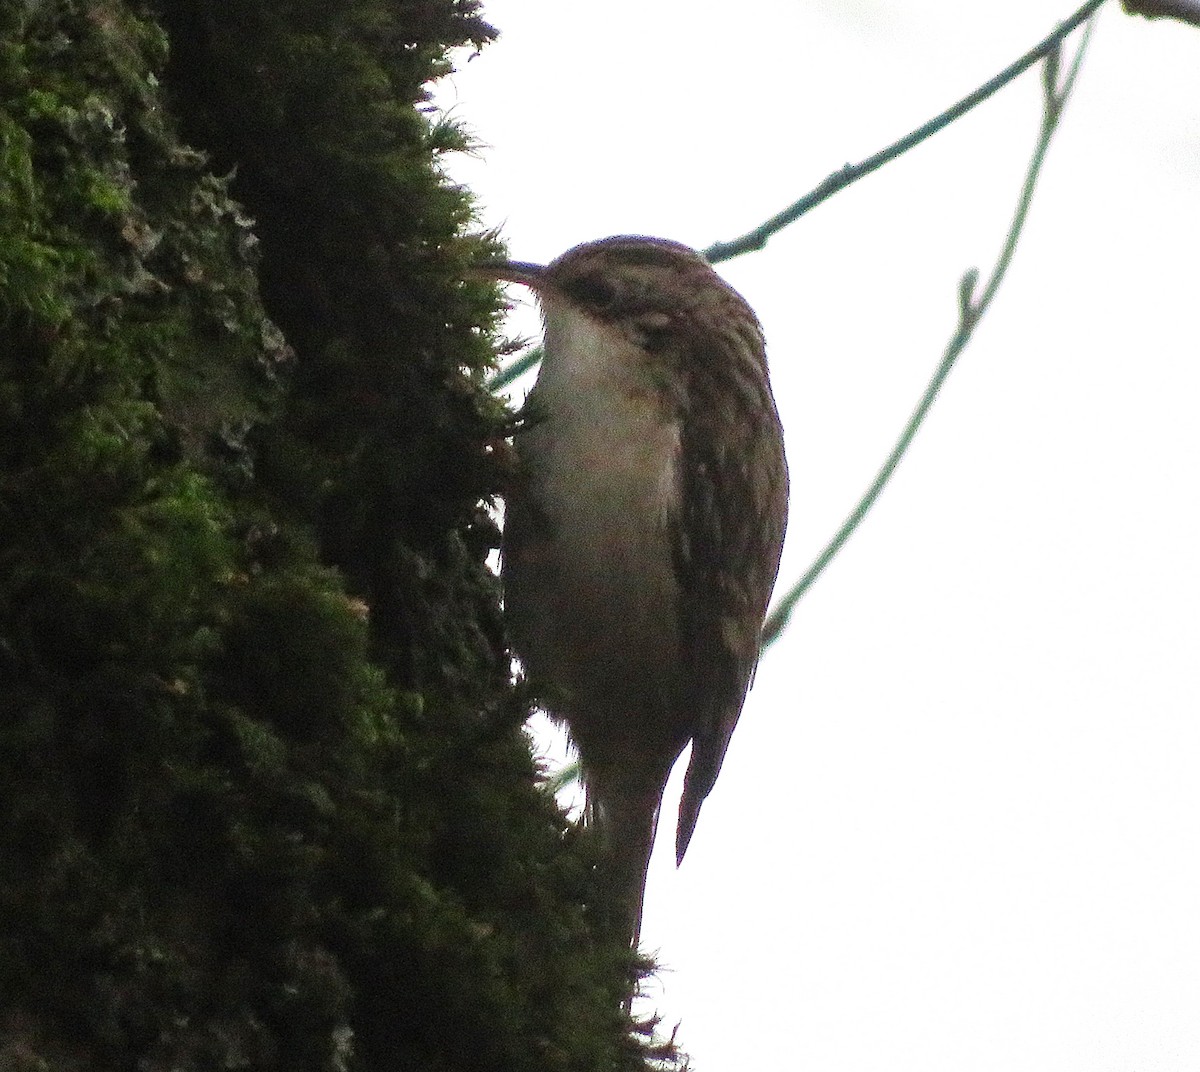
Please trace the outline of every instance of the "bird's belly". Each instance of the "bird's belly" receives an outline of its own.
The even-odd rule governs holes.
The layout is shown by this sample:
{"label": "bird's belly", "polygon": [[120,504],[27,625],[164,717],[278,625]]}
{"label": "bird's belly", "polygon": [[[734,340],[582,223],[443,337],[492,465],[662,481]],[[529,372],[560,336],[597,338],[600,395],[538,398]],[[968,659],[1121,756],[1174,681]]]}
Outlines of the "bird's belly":
{"label": "bird's belly", "polygon": [[608,723],[634,715],[647,737],[659,737],[675,704],[679,670],[678,590],[673,561],[671,529],[678,506],[679,430],[653,398],[616,391],[586,412],[548,405],[545,420],[518,436],[518,451],[526,478],[522,492],[510,499],[504,550],[506,612],[518,654],[534,678],[560,691],[557,713],[570,719],[572,732],[582,746],[594,727],[599,738]]}

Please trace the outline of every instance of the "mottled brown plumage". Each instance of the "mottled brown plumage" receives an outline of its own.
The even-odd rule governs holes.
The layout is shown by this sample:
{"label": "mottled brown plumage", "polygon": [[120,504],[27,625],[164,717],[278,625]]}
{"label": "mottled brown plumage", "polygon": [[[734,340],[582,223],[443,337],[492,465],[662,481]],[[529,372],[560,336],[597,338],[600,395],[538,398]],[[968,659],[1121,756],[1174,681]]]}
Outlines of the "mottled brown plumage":
{"label": "mottled brown plumage", "polygon": [[646,872],[662,793],[674,760],[692,743],[677,831],[677,860],[682,861],[703,803],[715,782],[756,666],[762,623],[777,570],[787,513],[787,476],[780,425],[769,384],[761,328],[748,304],[690,248],[660,239],[620,236],[575,247],[546,267],[512,262],[491,269],[494,276],[529,284],[539,297],[547,329],[542,369],[528,401],[526,426],[517,434],[518,484],[508,499],[503,552],[506,611],[515,648],[532,677],[546,686],[550,713],[565,722],[580,754],[590,809],[609,847],[612,880],[626,910],[626,935],[636,945]]}

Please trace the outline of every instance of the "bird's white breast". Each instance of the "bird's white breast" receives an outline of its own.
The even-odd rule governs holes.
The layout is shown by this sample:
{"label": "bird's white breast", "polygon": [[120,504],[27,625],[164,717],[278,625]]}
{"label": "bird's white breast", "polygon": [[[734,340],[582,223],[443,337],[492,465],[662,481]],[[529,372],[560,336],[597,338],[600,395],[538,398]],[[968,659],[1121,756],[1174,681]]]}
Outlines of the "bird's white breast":
{"label": "bird's white breast", "polygon": [[531,424],[516,440],[527,479],[524,493],[533,516],[539,517],[537,545],[526,548],[525,563],[511,574],[521,589],[510,594],[530,610],[522,659],[580,697],[599,693],[602,684],[616,695],[630,688],[624,702],[646,704],[657,698],[639,693],[633,682],[669,677],[677,657],[678,588],[674,570],[671,528],[679,507],[679,420],[666,410],[646,366],[647,355],[617,330],[551,298],[543,301],[546,324],[545,358],[529,404]]}
{"label": "bird's white breast", "polygon": [[646,366],[646,355],[619,331],[571,307],[546,300],[546,356],[533,396],[535,422],[540,412],[546,419],[528,432],[528,449],[538,453],[542,499],[555,504],[563,533],[582,553],[619,554],[623,546],[638,549],[667,540],[667,519],[678,510],[680,430],[677,418],[665,413]]}

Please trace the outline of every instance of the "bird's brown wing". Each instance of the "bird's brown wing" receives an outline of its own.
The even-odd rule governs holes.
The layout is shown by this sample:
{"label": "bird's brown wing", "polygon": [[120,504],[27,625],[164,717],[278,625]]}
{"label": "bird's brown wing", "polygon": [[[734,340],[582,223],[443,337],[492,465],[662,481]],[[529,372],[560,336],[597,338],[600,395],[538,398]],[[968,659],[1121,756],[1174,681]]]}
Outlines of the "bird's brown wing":
{"label": "bird's brown wing", "polygon": [[681,591],[680,623],[684,673],[681,719],[691,719],[693,743],[677,825],[677,861],[681,861],[695,829],[700,807],[715,783],[757,664],[763,618],[777,571],[786,520],[788,479],[779,420],[760,358],[747,360],[747,350],[731,346],[729,355],[705,355],[699,363],[707,372],[694,375],[683,420],[680,513],[674,524],[675,563]]}

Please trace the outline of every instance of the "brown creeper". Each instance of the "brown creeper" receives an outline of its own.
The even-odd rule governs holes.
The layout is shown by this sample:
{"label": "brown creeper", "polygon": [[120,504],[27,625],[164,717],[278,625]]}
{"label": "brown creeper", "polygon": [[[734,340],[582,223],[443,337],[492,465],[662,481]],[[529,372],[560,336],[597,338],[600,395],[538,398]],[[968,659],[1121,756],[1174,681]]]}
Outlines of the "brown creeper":
{"label": "brown creeper", "polygon": [[762,624],[776,575],[786,522],[788,482],[780,424],[769,383],[762,330],[751,308],[693,249],[660,238],[618,236],[575,247],[547,266],[511,262],[485,269],[492,276],[529,285],[540,300],[545,326],[544,360],[516,441],[518,482],[507,502],[502,555],[506,613],[517,654],[534,680],[549,684],[553,716],[565,722],[579,752],[591,816],[602,830],[627,938],[636,946],[646,874],[662,793],[675,759],[692,742],[677,830],[677,862],[683,859],[703,802],[715,782],[758,660]]}

